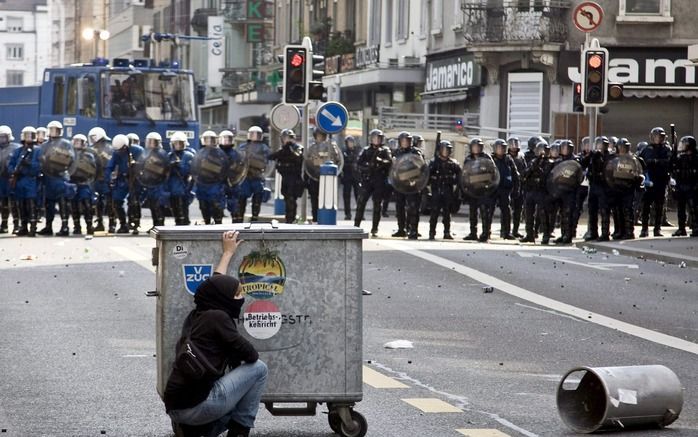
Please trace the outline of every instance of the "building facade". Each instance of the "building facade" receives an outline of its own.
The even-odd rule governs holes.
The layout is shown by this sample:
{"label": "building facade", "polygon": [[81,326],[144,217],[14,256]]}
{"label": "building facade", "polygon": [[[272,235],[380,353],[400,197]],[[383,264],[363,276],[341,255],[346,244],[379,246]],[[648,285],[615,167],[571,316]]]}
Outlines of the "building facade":
{"label": "building facade", "polygon": [[52,61],[51,53],[50,20],[46,1],[37,1],[8,0],[0,4],[0,60],[0,87],[37,85],[41,82],[43,75],[43,70],[51,65]]}

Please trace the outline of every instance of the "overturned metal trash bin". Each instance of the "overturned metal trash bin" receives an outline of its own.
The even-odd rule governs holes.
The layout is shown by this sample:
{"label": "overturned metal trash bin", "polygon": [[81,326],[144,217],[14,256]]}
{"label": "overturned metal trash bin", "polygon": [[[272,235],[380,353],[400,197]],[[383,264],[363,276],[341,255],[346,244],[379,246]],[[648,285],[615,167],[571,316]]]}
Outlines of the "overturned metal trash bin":
{"label": "overturned metal trash bin", "polygon": [[678,418],[683,406],[683,396],[681,384],[676,374],[665,366],[657,365],[643,366],[613,367],[580,367],[572,369],[562,379],[557,390],[557,404],[559,413],[564,423],[574,431],[580,433],[591,433],[604,430],[644,427],[664,427],[672,423]]}
{"label": "overturned metal trash bin", "polygon": [[[212,274],[221,254],[221,236],[224,231],[237,230],[244,241],[230,263],[230,274],[240,278],[246,298],[237,329],[254,345],[269,368],[266,391],[261,400],[273,415],[316,415],[317,404],[327,404],[331,429],[343,436],[359,437],[366,434],[367,422],[361,414],[353,410],[354,404],[362,399],[362,241],[367,235],[360,228],[345,226],[269,225],[261,224],[159,227],[151,232],[157,242],[152,261],[157,267],[156,345],[157,349],[157,390],[162,397],[174,361],[175,348],[184,319],[194,306],[193,299],[197,286]],[[282,406],[292,403],[297,406]]]}

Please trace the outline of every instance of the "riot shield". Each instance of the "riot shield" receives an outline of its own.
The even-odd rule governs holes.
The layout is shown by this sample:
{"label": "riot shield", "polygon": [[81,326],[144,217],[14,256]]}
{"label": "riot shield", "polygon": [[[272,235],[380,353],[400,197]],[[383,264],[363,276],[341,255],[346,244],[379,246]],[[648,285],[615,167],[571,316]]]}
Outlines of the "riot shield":
{"label": "riot shield", "polygon": [[246,176],[248,172],[248,167],[249,163],[246,157],[246,153],[243,151],[234,149],[228,154],[229,164],[227,177],[228,183],[231,187],[240,184]]}
{"label": "riot shield", "polygon": [[219,148],[215,147],[203,147],[196,155],[192,163],[191,172],[197,183],[212,184],[223,182],[228,174],[229,161],[225,152]]}
{"label": "riot shield", "polygon": [[106,168],[107,165],[112,156],[113,152],[110,143],[106,141],[99,141],[92,146],[98,160],[99,167],[103,169]]}
{"label": "riot shield", "polygon": [[342,152],[335,142],[325,141],[323,142],[316,142],[304,151],[304,159],[303,163],[304,171],[312,180],[319,180],[320,172],[320,166],[324,164],[326,161],[331,160],[334,164],[338,166],[338,175],[342,171],[344,163],[344,157]]}
{"label": "riot shield", "polygon": [[582,183],[584,179],[584,172],[580,164],[574,160],[566,160],[560,162],[554,166],[546,181],[546,185],[548,193],[555,198],[559,198],[576,190]]}
{"label": "riot shield", "polygon": [[4,147],[0,148],[0,177],[10,177],[9,168],[9,162],[15,150],[22,146],[17,143],[9,143]]}
{"label": "riot shield", "polygon": [[69,173],[73,182],[80,184],[88,184],[93,182],[96,178],[99,164],[98,159],[92,151],[86,150],[77,152],[74,162],[69,169]]}
{"label": "riot shield", "polygon": [[42,146],[41,160],[41,167],[44,174],[53,177],[61,177],[65,172],[69,170],[75,159],[75,154],[71,142],[62,138],[51,140]]}
{"label": "riot shield", "polygon": [[254,179],[265,179],[269,165],[268,156],[270,151],[267,145],[261,142],[250,142],[243,145],[240,150],[245,152],[248,163],[247,177]]}
{"label": "riot shield", "polygon": [[135,165],[136,177],[139,183],[146,187],[153,187],[161,184],[165,182],[169,174],[170,164],[169,158],[167,152],[160,148],[148,150],[143,154]]}
{"label": "riot shield", "polygon": [[429,179],[429,168],[427,163],[421,155],[413,153],[405,153],[395,159],[391,167],[389,175],[389,182],[396,191],[403,194],[412,194],[420,192],[426,187]]}
{"label": "riot shield", "polygon": [[483,155],[474,159],[470,159],[465,162],[463,167],[461,183],[464,194],[475,199],[483,198],[495,192],[498,187],[500,179],[500,174],[492,158],[487,155]]}
{"label": "riot shield", "polygon": [[607,162],[604,168],[604,176],[607,184],[612,190],[626,191],[635,187],[638,182],[638,178],[643,175],[643,168],[638,158],[633,155],[627,154],[622,155],[617,155],[612,159]]}

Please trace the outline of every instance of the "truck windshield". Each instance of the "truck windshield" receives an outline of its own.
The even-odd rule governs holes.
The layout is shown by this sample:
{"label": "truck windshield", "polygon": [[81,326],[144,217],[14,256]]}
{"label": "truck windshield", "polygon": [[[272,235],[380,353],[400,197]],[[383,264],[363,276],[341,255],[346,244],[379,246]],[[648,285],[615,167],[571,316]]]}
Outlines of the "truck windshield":
{"label": "truck windshield", "polygon": [[160,72],[152,72],[137,74],[125,72],[106,72],[102,74],[104,110],[103,116],[107,118],[124,119],[147,119],[155,121],[169,120],[182,121],[195,121],[196,115],[194,108],[193,85],[192,75],[186,73]]}

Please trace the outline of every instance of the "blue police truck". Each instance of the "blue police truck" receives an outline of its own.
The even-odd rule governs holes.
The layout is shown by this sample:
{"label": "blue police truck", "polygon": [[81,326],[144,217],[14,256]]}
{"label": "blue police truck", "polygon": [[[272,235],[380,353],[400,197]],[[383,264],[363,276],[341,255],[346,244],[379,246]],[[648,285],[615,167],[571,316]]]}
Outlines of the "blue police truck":
{"label": "blue police truck", "polygon": [[[164,139],[170,137],[174,131],[182,131],[187,135],[191,147],[198,148],[199,126],[197,115],[197,96],[201,97],[196,88],[192,72],[166,63],[155,64],[153,60],[147,59],[132,60],[117,58],[110,63],[105,59],[95,59],[92,63],[45,69],[41,85],[37,86],[0,88],[0,124],[10,125],[16,137],[24,126],[46,126],[52,119],[63,123],[65,135],[68,139],[78,133],[87,134],[92,127],[102,127],[110,138],[118,134],[136,133],[143,140],[150,131],[157,131]],[[168,148],[169,142],[163,141]]]}

